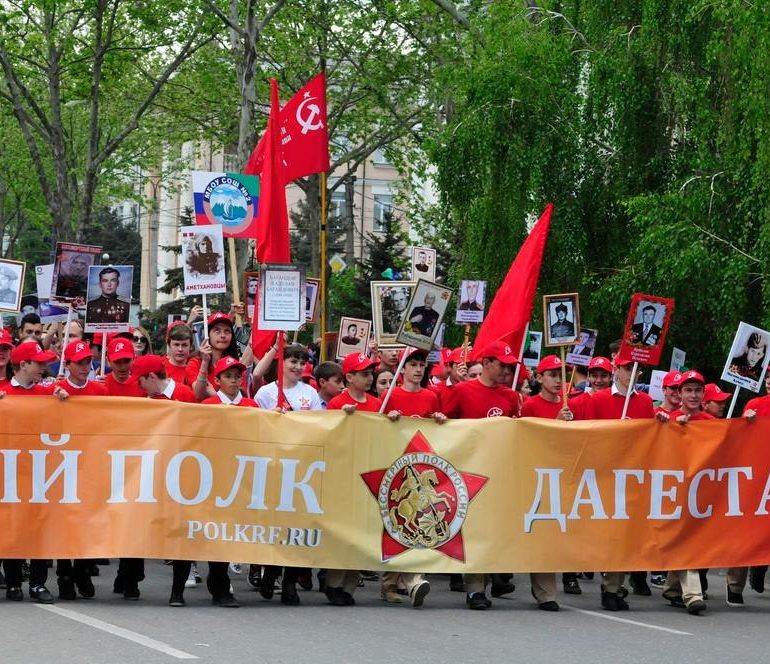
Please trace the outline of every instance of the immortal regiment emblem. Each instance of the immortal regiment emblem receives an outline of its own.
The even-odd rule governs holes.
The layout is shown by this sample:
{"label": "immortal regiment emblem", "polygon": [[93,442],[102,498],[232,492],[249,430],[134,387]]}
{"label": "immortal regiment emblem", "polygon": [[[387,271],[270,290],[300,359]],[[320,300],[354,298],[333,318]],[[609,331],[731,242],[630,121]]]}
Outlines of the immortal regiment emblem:
{"label": "immortal regiment emblem", "polygon": [[410,549],[434,549],[450,557],[464,562],[465,558],[462,527],[467,517],[469,504],[486,483],[489,478],[456,469],[448,460],[437,455],[426,438],[418,431],[403,452],[388,468],[363,473],[362,478],[377,501],[384,527],[382,539],[382,560],[386,561]]}

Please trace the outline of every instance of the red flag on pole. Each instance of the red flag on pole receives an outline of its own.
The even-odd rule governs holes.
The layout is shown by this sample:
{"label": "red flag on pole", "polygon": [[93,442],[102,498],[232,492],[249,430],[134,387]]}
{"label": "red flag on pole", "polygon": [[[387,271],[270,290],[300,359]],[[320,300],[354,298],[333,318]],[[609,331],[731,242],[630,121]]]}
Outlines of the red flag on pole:
{"label": "red flag on pole", "polygon": [[552,214],[553,203],[548,203],[538,221],[523,244],[493,300],[488,313],[478,332],[474,344],[474,355],[478,355],[488,344],[498,340],[504,341],[516,352],[521,348],[524,335],[532,313],[533,304],[538,284],[541,265]]}
{"label": "red flag on pole", "polygon": [[[280,148],[283,165],[283,180],[285,184],[310,174],[328,171],[330,166],[328,139],[325,72],[321,72],[296,93],[280,111]],[[252,153],[243,172],[247,174],[261,174],[265,161],[267,131],[262,137]]]}

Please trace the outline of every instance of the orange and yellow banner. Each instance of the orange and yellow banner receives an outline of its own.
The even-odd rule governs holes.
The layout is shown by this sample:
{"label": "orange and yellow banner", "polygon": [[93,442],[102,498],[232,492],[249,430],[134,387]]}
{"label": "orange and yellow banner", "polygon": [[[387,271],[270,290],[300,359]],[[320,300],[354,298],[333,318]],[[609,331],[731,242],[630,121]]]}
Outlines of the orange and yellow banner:
{"label": "orange and yellow banner", "polygon": [[140,557],[166,559],[221,560],[315,567],[439,572],[685,569],[770,563],[770,420],[697,422],[686,425],[648,421],[559,422],[532,419],[453,421],[443,425],[408,417],[395,424],[376,414],[330,412],[281,414],[243,408],[194,405],[136,399],[75,397],[63,403],[48,397],[5,397],[0,405],[0,558],[42,558]]}

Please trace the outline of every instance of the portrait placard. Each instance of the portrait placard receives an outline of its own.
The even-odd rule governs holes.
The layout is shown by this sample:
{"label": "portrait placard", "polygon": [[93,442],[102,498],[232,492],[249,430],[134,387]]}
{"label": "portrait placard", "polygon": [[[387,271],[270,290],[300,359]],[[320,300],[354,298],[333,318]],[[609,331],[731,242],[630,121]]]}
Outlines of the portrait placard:
{"label": "portrait placard", "polygon": [[627,318],[619,354],[619,358],[647,365],[656,365],[660,363],[666,335],[669,327],[674,308],[674,300],[638,293],[633,295]]}
{"label": "portrait placard", "polygon": [[258,324],[260,330],[299,330],[305,323],[305,307],[306,303],[305,272],[304,267],[299,265],[278,263],[260,265],[260,280],[258,292]]}
{"label": "portrait placard", "polygon": [[663,380],[668,372],[657,370],[653,370],[651,374],[648,395],[655,401],[662,401],[664,397],[663,392]]}
{"label": "portrait placard", "polygon": [[756,392],[760,390],[770,357],[768,350],[770,342],[770,332],[761,329],[744,322],[740,322],[721,376],[722,380],[741,388]]}
{"label": "portrait placard", "polygon": [[536,368],[540,360],[542,349],[543,332],[530,330],[528,333],[528,339],[522,355],[522,360],[524,365],[530,368]]}
{"label": "portrait placard", "polygon": [[342,316],[341,318],[339,332],[337,339],[336,358],[343,359],[351,354],[366,354],[368,347],[368,343],[371,331],[372,321]]}
{"label": "portrait placard", "polygon": [[579,333],[578,342],[570,348],[566,356],[566,363],[573,366],[588,366],[595,352],[595,346],[598,335],[598,330],[589,328],[581,328]]}
{"label": "portrait placard", "polygon": [[132,295],[133,273],[133,266],[127,265],[117,266],[90,266],[88,274],[88,283],[85,328],[85,333],[110,332],[127,332],[129,328],[130,307]]}
{"label": "portrait placard", "polygon": [[385,348],[399,345],[396,341],[397,334],[411,297],[416,282],[400,281],[370,281],[372,304],[372,313],[376,339],[379,348]]}
{"label": "portrait placard", "polygon": [[246,313],[249,321],[253,320],[257,299],[259,280],[259,272],[249,271],[243,273],[243,286],[244,300],[246,308]]}
{"label": "portrait placard", "polygon": [[462,280],[459,291],[459,302],[457,306],[455,321],[460,324],[479,323],[483,322],[484,316],[486,289],[486,281]]}
{"label": "portrait placard", "polygon": [[434,282],[436,274],[436,252],[433,248],[416,246],[411,248],[411,256],[412,260],[411,273],[411,278],[415,281],[419,279]]}
{"label": "portrait placard", "polygon": [[184,284],[185,288],[185,295],[223,293],[227,291],[226,282],[222,225],[211,225],[202,226],[186,226],[181,228]]}
{"label": "portrait placard", "polygon": [[407,309],[408,313],[402,321],[396,336],[396,342],[402,344],[428,351],[432,350],[435,338],[445,315],[452,293],[451,289],[423,280],[419,278],[414,289]]}
{"label": "portrait placard", "polygon": [[59,242],[56,246],[55,260],[52,278],[51,295],[50,299],[55,301],[72,302],[83,307],[87,295],[88,279],[88,270],[90,266],[99,264],[102,252],[102,246],[63,243]]}
{"label": "portrait placard", "polygon": [[576,292],[548,295],[543,296],[543,315],[545,331],[544,346],[572,346],[578,341],[580,327],[579,318],[579,296]]}
{"label": "portrait placard", "polygon": [[686,353],[684,350],[674,347],[672,351],[670,367],[670,371],[684,371],[686,367]]}
{"label": "portrait placard", "polygon": [[11,312],[18,312],[20,308],[26,268],[26,263],[18,261],[4,259],[0,259],[0,311]]}
{"label": "portrait placard", "polygon": [[320,312],[319,307],[320,279],[314,278],[306,278],[306,295],[305,314],[307,322],[316,322]]}

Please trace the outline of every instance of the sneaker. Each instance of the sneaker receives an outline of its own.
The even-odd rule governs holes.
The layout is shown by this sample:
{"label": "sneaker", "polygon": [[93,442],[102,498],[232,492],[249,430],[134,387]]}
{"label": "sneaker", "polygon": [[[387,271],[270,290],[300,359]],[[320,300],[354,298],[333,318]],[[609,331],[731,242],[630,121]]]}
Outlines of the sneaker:
{"label": "sneaker", "polygon": [[95,596],[95,588],[91,576],[83,576],[75,579],[75,585],[81,597],[85,599],[93,599]]}
{"label": "sneaker", "polygon": [[191,588],[196,586],[196,584],[202,582],[197,580],[200,576],[197,571],[197,567],[195,563],[192,564],[188,577],[184,585],[185,588]]}
{"label": "sneaker", "polygon": [[422,606],[424,602],[424,599],[430,591],[430,585],[427,580],[423,580],[412,588],[410,592],[411,601],[413,608],[418,608]]}
{"label": "sneaker", "polygon": [[650,585],[654,587],[661,588],[665,586],[666,576],[665,574],[651,573],[650,578]]}
{"label": "sneaker", "polygon": [[560,607],[556,601],[545,601],[547,602],[538,603],[538,608],[544,611],[555,612],[559,611]]}
{"label": "sneaker", "polygon": [[126,580],[124,583],[124,590],[123,594],[124,600],[135,601],[140,598],[140,593],[139,588],[137,582],[133,582]]}
{"label": "sneaker", "polygon": [[248,584],[255,590],[259,588],[261,579],[261,570],[259,565],[251,564],[248,571],[247,580]]}
{"label": "sneaker", "polygon": [[242,565],[239,563],[231,563],[233,562],[229,563],[229,570],[234,574],[238,575],[242,573]]}
{"label": "sneaker", "polygon": [[381,598],[388,603],[399,604],[403,603],[401,596],[393,590],[387,590],[381,592]]}
{"label": "sneaker", "polygon": [[24,597],[22,589],[19,587],[11,587],[6,590],[6,596],[7,600],[14,601],[23,601]]}
{"label": "sneaker", "polygon": [[169,600],[169,606],[174,607],[182,607],[186,606],[186,602],[181,594],[172,594]]}
{"label": "sneaker", "polygon": [[577,579],[578,578],[569,578],[563,582],[564,594],[578,595],[582,594],[582,590]]}
{"label": "sneaker", "polygon": [[67,601],[75,600],[77,597],[74,583],[70,577],[59,577],[57,580],[59,599]]}
{"label": "sneaker", "polygon": [[492,607],[492,603],[483,592],[474,592],[466,596],[466,603],[469,609],[476,610],[486,610]]}
{"label": "sneaker", "polygon": [[705,611],[707,607],[706,603],[702,600],[694,600],[687,606],[687,610],[690,615],[699,615]]}
{"label": "sneaker", "polygon": [[54,602],[54,598],[48,589],[43,585],[40,586],[32,587],[31,586],[29,592],[30,598],[39,603],[44,604],[51,604]]}
{"label": "sneaker", "polygon": [[743,594],[734,592],[730,590],[729,586],[727,586],[726,591],[726,602],[728,606],[733,607],[743,607],[744,603]]}
{"label": "sneaker", "polygon": [[216,606],[227,608],[236,608],[241,607],[239,603],[235,598],[232,593],[227,593],[216,597],[212,597],[212,603]]}
{"label": "sneaker", "polygon": [[191,569],[195,584],[201,584],[203,580],[202,577],[199,572],[197,567],[197,563],[194,562]]}
{"label": "sneaker", "polygon": [[606,610],[615,612],[629,609],[628,603],[618,594],[607,592],[601,592],[601,606]]}

